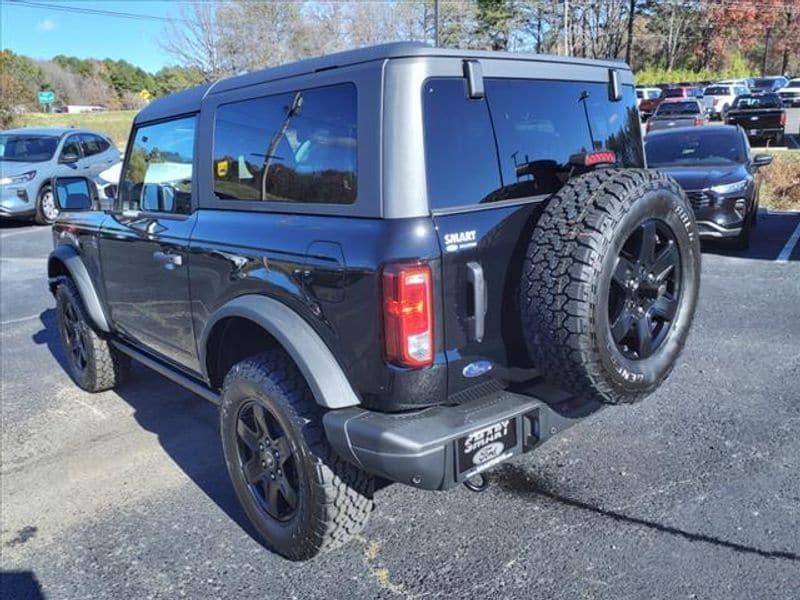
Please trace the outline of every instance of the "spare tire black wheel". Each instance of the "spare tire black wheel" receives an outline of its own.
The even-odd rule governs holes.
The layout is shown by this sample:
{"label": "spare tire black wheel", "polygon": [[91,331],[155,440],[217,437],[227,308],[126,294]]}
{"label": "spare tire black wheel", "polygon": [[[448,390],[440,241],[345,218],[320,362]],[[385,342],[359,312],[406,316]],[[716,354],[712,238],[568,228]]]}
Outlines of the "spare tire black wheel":
{"label": "spare tire black wheel", "polygon": [[521,309],[525,340],[532,359],[553,383],[579,396],[609,403],[637,402],[656,389],[670,373],[686,341],[694,314],[699,288],[700,266],[700,245],[692,210],[680,186],[665,174],[641,169],[606,169],[573,178],[550,200],[534,229],[523,266]]}

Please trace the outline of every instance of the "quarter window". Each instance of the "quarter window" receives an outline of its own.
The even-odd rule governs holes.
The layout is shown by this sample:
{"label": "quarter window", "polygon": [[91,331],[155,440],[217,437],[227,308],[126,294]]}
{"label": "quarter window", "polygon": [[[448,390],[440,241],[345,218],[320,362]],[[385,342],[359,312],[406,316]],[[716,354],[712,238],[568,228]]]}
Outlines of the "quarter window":
{"label": "quarter window", "polygon": [[351,204],[356,200],[357,172],[356,87],[350,83],[323,88],[306,90],[224,104],[217,109],[215,124],[213,172],[215,194],[221,199],[305,203]]}
{"label": "quarter window", "polygon": [[185,214],[191,213],[191,189],[196,121],[196,117],[192,116],[140,127],[135,131],[120,188],[120,209]]}

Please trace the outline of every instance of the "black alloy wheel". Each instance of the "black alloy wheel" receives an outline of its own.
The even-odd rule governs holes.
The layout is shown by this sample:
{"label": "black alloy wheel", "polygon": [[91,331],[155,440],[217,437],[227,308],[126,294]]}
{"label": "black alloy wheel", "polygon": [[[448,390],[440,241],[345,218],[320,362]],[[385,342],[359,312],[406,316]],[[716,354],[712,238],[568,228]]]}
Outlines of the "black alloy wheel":
{"label": "black alloy wheel", "polygon": [[619,351],[627,358],[634,360],[643,360],[653,355],[661,346],[675,318],[680,298],[681,264],[680,255],[674,233],[666,222],[658,219],[648,219],[635,229],[623,245],[617,259],[610,286],[609,301],[609,324],[612,337]]}
{"label": "black alloy wheel", "polygon": [[293,517],[297,509],[299,489],[297,463],[286,433],[276,418],[265,407],[253,400],[247,400],[240,408],[237,420],[237,444],[239,464],[250,491],[259,507],[271,517],[279,521],[287,521]]}
{"label": "black alloy wheel", "polygon": [[62,330],[62,339],[64,340],[68,357],[74,368],[79,374],[85,373],[89,362],[89,358],[85,328],[83,323],[73,302],[65,302],[59,306],[63,317],[60,322]]}

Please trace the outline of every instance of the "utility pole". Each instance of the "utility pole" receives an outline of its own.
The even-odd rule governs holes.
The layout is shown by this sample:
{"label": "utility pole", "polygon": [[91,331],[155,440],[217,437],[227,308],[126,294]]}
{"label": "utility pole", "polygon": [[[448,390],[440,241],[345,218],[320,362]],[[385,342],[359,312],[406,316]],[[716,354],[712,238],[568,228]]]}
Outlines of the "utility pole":
{"label": "utility pole", "polygon": [[564,0],[564,56],[569,56],[569,49],[568,45],[569,41],[569,32],[568,34],[569,21],[568,17],[569,11],[569,0]]}
{"label": "utility pole", "polygon": [[439,0],[434,0],[434,43],[435,47],[439,47],[440,43],[439,34]]}
{"label": "utility pole", "polygon": [[770,38],[772,27],[767,27],[766,30],[765,46],[764,50],[762,66],[761,75],[763,78],[766,74],[769,48]]}

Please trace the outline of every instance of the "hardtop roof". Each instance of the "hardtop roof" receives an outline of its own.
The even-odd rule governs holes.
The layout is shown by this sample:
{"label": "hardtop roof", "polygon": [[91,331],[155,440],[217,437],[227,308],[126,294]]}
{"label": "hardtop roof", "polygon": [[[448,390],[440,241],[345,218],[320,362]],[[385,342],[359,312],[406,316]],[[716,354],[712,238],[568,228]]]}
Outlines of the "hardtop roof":
{"label": "hardtop roof", "polygon": [[464,59],[506,60],[590,65],[600,67],[630,70],[623,61],[588,59],[538,54],[440,48],[419,42],[394,42],[335,53],[230,77],[211,84],[206,84],[154,100],[137,114],[135,122],[151,121],[198,111],[206,95],[220,93],[230,90],[313,73],[318,71],[327,70],[380,60],[419,57],[446,57]]}

